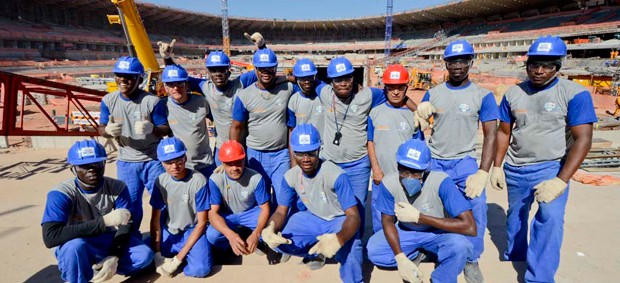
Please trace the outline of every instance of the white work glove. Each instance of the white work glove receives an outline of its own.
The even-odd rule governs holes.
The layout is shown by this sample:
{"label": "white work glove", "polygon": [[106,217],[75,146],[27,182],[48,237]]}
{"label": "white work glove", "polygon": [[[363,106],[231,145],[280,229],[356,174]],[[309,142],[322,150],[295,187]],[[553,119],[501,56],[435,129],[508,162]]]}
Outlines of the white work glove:
{"label": "white work glove", "polygon": [[541,202],[548,203],[554,200],[558,197],[565,191],[567,187],[567,183],[557,177],[542,182],[535,186],[534,185],[536,201]]}
{"label": "white work glove", "polygon": [[253,42],[259,49],[261,49],[265,47],[265,42],[263,37],[260,33],[256,32],[251,35],[251,36],[246,32],[244,32],[244,36],[249,40]]}
{"label": "white work glove", "polygon": [[105,132],[109,135],[116,138],[117,137],[121,135],[122,131],[122,123],[115,123],[114,121],[114,117],[112,116],[110,116],[108,123],[105,128]]}
{"label": "white work glove", "polygon": [[342,247],[338,240],[337,235],[332,233],[328,234],[324,234],[317,237],[318,242],[309,250],[309,254],[321,254],[327,258],[332,258],[338,251]]}
{"label": "white work glove", "polygon": [[152,133],[154,126],[148,119],[148,117],[143,117],[143,119],[138,121],[134,121],[134,133],[138,135],[147,135],[151,133]]}
{"label": "white work glove", "polygon": [[116,274],[118,263],[119,258],[115,256],[108,256],[98,263],[92,266],[94,273],[95,274],[91,280],[91,282],[95,283],[102,282],[106,281],[110,279]]}
{"label": "white work glove", "polygon": [[161,56],[163,59],[167,59],[171,58],[174,53],[173,50],[174,46],[176,42],[176,39],[171,39],[173,40],[169,43],[165,43],[161,41],[158,41],[157,44],[159,47],[159,52]]}
{"label": "white work glove", "polygon": [[127,225],[131,217],[131,214],[129,210],[122,208],[120,209],[116,209],[103,216],[103,220],[106,227],[112,227],[122,225]]}
{"label": "white work glove", "polygon": [[418,222],[420,214],[419,210],[414,207],[410,204],[405,202],[399,202],[395,204],[395,215],[399,221],[403,222],[416,223]]}
{"label": "white work glove", "polygon": [[161,266],[161,272],[162,270],[165,276],[171,277],[177,270],[182,263],[182,260],[178,260],[176,256],[173,256],[171,260],[166,258],[164,262]]}
{"label": "white work glove", "polygon": [[502,168],[500,167],[493,167],[493,168],[490,175],[490,182],[492,186],[495,190],[502,190],[507,187],[505,174]]}
{"label": "white work glove", "polygon": [[414,126],[415,128],[419,128],[419,131],[425,131],[430,125],[429,121],[428,120],[421,117],[417,114],[417,110],[415,113],[414,111]]}
{"label": "white work glove", "polygon": [[222,165],[224,164],[220,165],[214,169],[213,173],[217,174],[222,173],[225,171],[224,165]]}
{"label": "white work glove", "polygon": [[427,120],[431,117],[433,113],[437,113],[435,108],[430,102],[426,101],[421,103],[417,106],[416,114],[417,113],[418,114],[420,118]]}
{"label": "white work glove", "polygon": [[416,264],[409,260],[405,254],[402,252],[395,256],[399,273],[399,274],[404,281],[412,283],[422,283],[423,281],[422,279],[423,275]]}
{"label": "white work glove", "polygon": [[289,239],[287,239],[283,237],[281,232],[275,233],[274,231],[275,225],[274,221],[270,221],[269,225],[264,229],[262,230],[261,235],[261,236],[263,240],[272,250],[282,244],[290,244],[293,242]]}
{"label": "white work glove", "polygon": [[468,177],[466,181],[465,195],[469,198],[473,199],[474,198],[479,197],[482,193],[486,184],[488,179],[489,173],[480,169],[476,173]]}

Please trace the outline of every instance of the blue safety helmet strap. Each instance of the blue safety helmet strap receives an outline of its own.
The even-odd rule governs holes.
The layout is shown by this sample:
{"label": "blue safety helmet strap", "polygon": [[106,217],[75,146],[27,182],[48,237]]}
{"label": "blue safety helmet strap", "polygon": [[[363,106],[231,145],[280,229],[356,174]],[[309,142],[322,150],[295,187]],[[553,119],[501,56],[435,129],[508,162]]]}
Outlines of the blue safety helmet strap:
{"label": "blue safety helmet strap", "polygon": [[473,57],[475,54],[473,46],[468,42],[468,41],[460,39],[462,40],[457,40],[449,43],[444,51],[444,60],[451,59],[449,58],[460,56],[468,56]]}
{"label": "blue safety helmet strap", "polygon": [[141,62],[136,57],[124,56],[119,58],[115,64],[113,71],[113,73],[118,74],[144,75],[144,68]]}
{"label": "blue safety helmet strap", "polygon": [[397,163],[408,168],[416,170],[426,170],[430,166],[431,160],[431,154],[429,148],[424,141],[422,141],[415,139],[410,139],[399,146],[396,155]]}
{"label": "blue safety helmet strap", "polygon": [[301,59],[296,62],[296,63],[293,68],[293,75],[296,77],[304,77],[313,76],[317,74],[317,70],[315,64],[309,59]]}
{"label": "blue safety helmet strap", "polygon": [[529,56],[549,56],[562,57],[566,56],[567,52],[567,46],[561,38],[557,36],[542,36],[537,39],[530,47],[527,54]]}
{"label": "blue safety helmet strap", "polygon": [[253,56],[253,64],[255,68],[265,68],[274,67],[278,65],[277,57],[276,55],[271,49],[267,48],[263,48],[256,51]]}
{"label": "blue safety helmet strap", "polygon": [[299,124],[292,131],[290,139],[291,147],[294,152],[308,152],[316,150],[320,148],[321,144],[320,134],[316,128],[311,124]]}
{"label": "blue safety helmet strap", "polygon": [[187,81],[189,76],[187,72],[184,68],[179,65],[167,65],[163,71],[162,78],[162,82],[166,83],[171,82],[178,82]]}
{"label": "blue safety helmet strap", "polygon": [[231,63],[230,59],[227,55],[227,54],[222,51],[211,51],[205,60],[205,64],[207,68],[214,67],[230,67]]}
{"label": "blue safety helmet strap", "polygon": [[329,78],[334,78],[343,76],[351,74],[355,71],[350,61],[344,57],[338,57],[333,59],[332,59],[328,65],[327,70],[328,79]]}
{"label": "blue safety helmet strap", "polygon": [[175,137],[167,138],[161,140],[157,148],[157,156],[158,160],[163,162],[175,159],[184,156],[186,152],[186,148],[182,141]]}
{"label": "blue safety helmet strap", "polygon": [[67,162],[72,165],[81,165],[95,163],[107,160],[107,154],[103,146],[94,140],[82,140],[74,143],[69,150],[67,156]]}

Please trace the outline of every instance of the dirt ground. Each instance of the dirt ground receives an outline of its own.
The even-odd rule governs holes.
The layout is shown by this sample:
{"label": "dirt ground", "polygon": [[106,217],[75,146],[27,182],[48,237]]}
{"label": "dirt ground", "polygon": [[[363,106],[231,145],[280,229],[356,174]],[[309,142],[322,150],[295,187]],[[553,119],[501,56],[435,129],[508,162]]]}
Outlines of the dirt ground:
{"label": "dirt ground", "polygon": [[[47,191],[55,184],[72,176],[65,162],[65,150],[36,150],[20,148],[0,152],[0,229],[0,248],[3,252],[0,262],[0,282],[61,282],[53,251],[42,244],[40,225]],[[620,211],[616,208],[620,200],[620,186],[595,187],[572,182],[565,220],[565,229],[560,268],[556,276],[557,282],[616,282],[620,275],[620,224]],[[338,282],[338,264],[329,264],[319,271],[310,271],[300,264],[301,259],[293,257],[288,263],[269,267],[265,258],[256,254],[235,260],[234,264],[215,266],[207,282],[257,282],[269,280],[269,282]],[[506,192],[489,189],[487,193],[489,222],[485,236],[485,251],[479,263],[487,282],[520,282],[525,272],[524,262],[500,262],[500,255],[506,246],[505,220],[507,207]],[[161,278],[152,271],[129,279],[118,275],[109,282],[204,282],[205,279],[186,278],[181,274],[173,279]],[[397,271],[380,270],[365,263],[365,277],[367,282],[400,282]],[[620,130],[594,133],[614,142],[614,146],[620,145]],[[145,220],[142,224],[142,231],[148,231],[148,217],[150,210],[147,193],[144,198]],[[422,263],[421,267],[426,283],[433,268],[432,263]],[[107,175],[116,177],[116,167],[113,157],[107,165]],[[458,282],[465,282],[461,274]],[[609,173],[617,177],[620,173]],[[531,211],[537,211],[535,205]]]}

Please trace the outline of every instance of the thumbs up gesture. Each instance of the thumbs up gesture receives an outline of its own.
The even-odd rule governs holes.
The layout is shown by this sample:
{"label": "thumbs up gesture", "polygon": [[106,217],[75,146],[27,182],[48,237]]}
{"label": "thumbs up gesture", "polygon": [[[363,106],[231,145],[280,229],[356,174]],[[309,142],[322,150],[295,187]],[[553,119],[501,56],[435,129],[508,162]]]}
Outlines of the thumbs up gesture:
{"label": "thumbs up gesture", "polygon": [[143,115],[142,120],[135,121],[134,124],[134,133],[138,135],[147,135],[153,132],[154,125],[149,121],[149,117],[147,115]]}
{"label": "thumbs up gesture", "polygon": [[114,117],[112,116],[111,115],[107,124],[106,123],[105,131],[107,134],[115,138],[121,135],[122,131],[122,123],[115,123],[114,121]]}

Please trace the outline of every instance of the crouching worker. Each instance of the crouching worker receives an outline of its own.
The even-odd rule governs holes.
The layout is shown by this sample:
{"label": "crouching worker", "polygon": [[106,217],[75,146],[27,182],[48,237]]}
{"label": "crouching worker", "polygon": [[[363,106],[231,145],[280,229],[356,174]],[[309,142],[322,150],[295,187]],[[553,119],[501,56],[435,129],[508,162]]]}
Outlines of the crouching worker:
{"label": "crouching worker", "polygon": [[207,215],[210,208],[207,181],[201,173],[186,168],[186,147],[179,139],[175,138],[162,139],[157,148],[157,155],[165,170],[156,180],[150,203],[152,207],[152,216],[150,226],[152,247],[156,251],[155,258],[156,271],[161,275],[172,277],[183,263],[187,262],[182,272],[187,276],[194,277],[205,277],[211,272],[212,260],[210,246],[205,235],[207,224]]}
{"label": "crouching worker", "polygon": [[471,255],[473,246],[466,236],[476,236],[476,226],[469,203],[461,192],[455,188],[455,183],[442,171],[427,171],[431,161],[430,150],[423,141],[410,140],[400,145],[396,154],[398,166],[398,174],[388,175],[384,177],[376,205],[382,214],[382,224],[383,230],[376,233],[368,240],[368,259],[374,264],[381,267],[397,267],[400,275],[405,282],[422,282],[422,274],[415,263],[411,261],[417,250],[421,249],[436,256],[438,263],[436,269],[431,275],[431,282],[457,282],[457,277],[464,269],[467,259]]}
{"label": "crouching worker", "polygon": [[[277,195],[278,201],[278,206],[271,218],[268,227],[263,230],[262,238],[269,247],[283,253],[304,257],[304,262],[312,269],[317,269],[322,267],[326,258],[334,257],[340,264],[340,279],[344,282],[363,282],[362,273],[362,248],[359,236],[360,216],[358,209],[358,201],[355,197],[346,173],[337,165],[332,162],[319,159],[319,150],[321,143],[319,132],[315,127],[309,124],[300,124],[292,131],[290,139],[293,152],[298,165],[287,171],[282,182],[283,191]],[[290,207],[297,204],[295,194],[297,194],[307,209],[293,214],[285,225],[287,215]]]}
{"label": "crouching worker", "polygon": [[[209,178],[210,200],[211,208],[209,215],[211,225],[207,230],[208,241],[216,248],[223,250],[230,248],[237,256],[250,254],[256,251],[261,233],[265,226],[269,217],[269,202],[270,196],[264,180],[261,174],[245,166],[245,159],[246,155],[242,145],[238,141],[230,140],[222,144],[218,152],[219,157],[224,167],[224,172],[214,174]],[[242,227],[252,230],[251,234],[244,239],[239,234]]]}
{"label": "crouching worker", "polygon": [[115,274],[130,275],[135,274],[150,264],[153,259],[153,251],[139,239],[131,236],[131,217],[129,192],[124,182],[104,176],[107,155],[103,146],[92,140],[77,141],[69,150],[67,160],[75,177],[53,187],[47,196],[47,200],[42,222],[43,240],[48,248],[57,247],[55,252],[62,280],[68,282],[101,282],[111,279]]}

